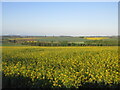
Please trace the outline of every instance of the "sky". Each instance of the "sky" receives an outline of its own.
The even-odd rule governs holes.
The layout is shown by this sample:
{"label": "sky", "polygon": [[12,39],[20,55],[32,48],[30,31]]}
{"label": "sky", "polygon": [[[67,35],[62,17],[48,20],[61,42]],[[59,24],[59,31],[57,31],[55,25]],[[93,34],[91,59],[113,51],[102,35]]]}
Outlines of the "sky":
{"label": "sky", "polygon": [[44,36],[45,35],[52,36],[52,35],[56,36],[65,35],[69,36],[94,35],[118,35],[118,3],[116,2],[3,2],[2,5],[2,34],[7,35],[7,34],[14,35],[14,34],[21,35],[40,35]]}

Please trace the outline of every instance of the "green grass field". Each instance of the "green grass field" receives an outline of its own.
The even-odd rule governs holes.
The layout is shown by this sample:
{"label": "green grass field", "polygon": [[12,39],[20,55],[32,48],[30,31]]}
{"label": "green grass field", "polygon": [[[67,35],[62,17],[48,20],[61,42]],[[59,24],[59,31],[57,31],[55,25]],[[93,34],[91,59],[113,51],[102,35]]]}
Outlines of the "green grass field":
{"label": "green grass field", "polygon": [[89,41],[87,40],[82,38],[76,37],[43,37],[45,38],[36,39],[39,41],[44,41],[48,42],[51,41],[55,42],[64,41],[72,42],[76,42]]}

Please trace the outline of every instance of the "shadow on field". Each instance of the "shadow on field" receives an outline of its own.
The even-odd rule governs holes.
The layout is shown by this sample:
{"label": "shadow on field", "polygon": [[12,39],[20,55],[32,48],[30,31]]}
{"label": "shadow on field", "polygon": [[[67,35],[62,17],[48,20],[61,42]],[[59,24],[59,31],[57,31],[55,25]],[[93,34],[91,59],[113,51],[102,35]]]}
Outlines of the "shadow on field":
{"label": "shadow on field", "polygon": [[33,82],[31,78],[26,77],[22,76],[13,76],[15,77],[9,76],[5,76],[3,73],[2,78],[2,90],[4,90],[12,88],[17,89],[18,88],[22,88],[20,89],[25,88],[30,88],[28,89],[33,88],[37,88],[41,87],[42,88],[46,87],[47,88],[51,88],[53,84],[53,83],[49,81],[51,80],[45,79],[39,80],[39,79]]}
{"label": "shadow on field", "polygon": [[[13,76],[15,77],[9,76],[4,76],[4,72],[3,74],[2,79],[2,90],[7,90],[11,89],[13,90],[13,89],[17,90],[21,89],[20,90],[28,89],[26,90],[34,90],[32,89],[39,90],[49,88],[51,90],[56,89],[60,89],[64,88],[62,89],[68,89],[61,83],[62,88],[55,87],[51,87],[53,86],[53,82],[51,82],[51,81],[47,79],[43,79],[41,80],[39,79],[33,82],[31,79],[31,78],[20,76]],[[104,84],[105,83],[98,83],[100,84],[96,83],[85,83],[81,85],[84,85],[82,86],[81,86],[77,89],[86,89],[93,88],[97,89],[101,88],[99,89],[115,90],[119,90],[120,88],[120,84],[116,85],[109,86]],[[72,90],[77,88],[74,87],[70,88],[68,88]]]}
{"label": "shadow on field", "polygon": [[120,90],[120,84],[113,84],[110,86],[111,85],[107,85],[103,82],[99,83],[95,82],[97,83],[88,83],[90,82],[82,84],[82,86],[79,86],[79,89],[87,88],[96,89],[100,89],[113,90]]}

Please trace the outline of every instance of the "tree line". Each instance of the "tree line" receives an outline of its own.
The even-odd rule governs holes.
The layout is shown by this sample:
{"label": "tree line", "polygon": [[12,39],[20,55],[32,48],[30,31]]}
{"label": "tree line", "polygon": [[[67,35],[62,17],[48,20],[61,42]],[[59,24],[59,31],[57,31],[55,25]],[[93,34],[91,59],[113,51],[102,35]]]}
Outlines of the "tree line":
{"label": "tree line", "polygon": [[95,40],[91,41],[86,41],[83,43],[67,42],[69,41],[54,42],[53,41],[49,42],[39,42],[41,41],[33,42],[26,42],[26,41],[21,43],[23,44],[21,45],[26,45],[35,46],[120,46],[120,45],[118,45],[118,41],[117,40],[113,41],[108,41],[98,40]]}

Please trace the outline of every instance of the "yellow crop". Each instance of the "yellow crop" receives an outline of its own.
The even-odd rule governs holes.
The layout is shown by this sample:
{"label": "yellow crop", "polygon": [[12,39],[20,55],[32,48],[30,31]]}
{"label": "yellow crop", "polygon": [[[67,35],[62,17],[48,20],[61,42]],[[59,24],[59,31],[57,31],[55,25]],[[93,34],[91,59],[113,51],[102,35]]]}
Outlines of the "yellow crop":
{"label": "yellow crop", "polygon": [[87,37],[84,39],[93,40],[99,40],[106,39],[110,39],[107,37]]}
{"label": "yellow crop", "polygon": [[38,38],[14,38],[12,39],[8,39],[11,40],[24,40],[35,39],[40,39]]}
{"label": "yellow crop", "polygon": [[[27,85],[31,87],[68,87],[66,88],[74,87],[78,88],[78,87],[83,85],[83,83],[105,83],[105,85],[108,85],[117,84],[120,82],[119,75],[118,55],[118,47],[116,46],[103,46],[105,47],[97,46],[75,47],[51,47],[27,46],[9,47],[5,46],[7,47],[2,47],[3,51],[2,52],[2,70],[4,74],[4,78],[10,77],[13,85],[17,86],[16,84],[19,83],[18,86],[22,86]],[[18,82],[22,81],[21,82],[21,83]]]}

